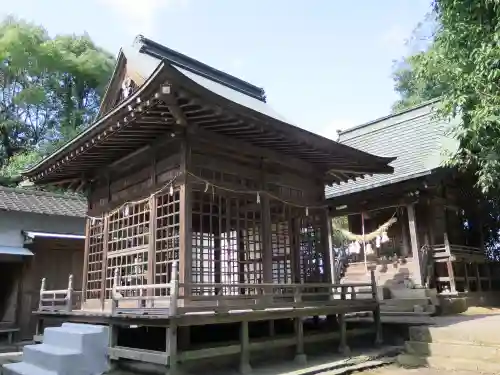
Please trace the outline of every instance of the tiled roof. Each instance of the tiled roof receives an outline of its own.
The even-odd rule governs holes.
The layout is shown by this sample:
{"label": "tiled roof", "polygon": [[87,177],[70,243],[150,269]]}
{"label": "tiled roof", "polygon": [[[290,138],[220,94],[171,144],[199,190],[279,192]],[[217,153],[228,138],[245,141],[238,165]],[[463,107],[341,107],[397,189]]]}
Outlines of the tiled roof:
{"label": "tiled roof", "polygon": [[85,199],[75,196],[65,195],[26,189],[0,187],[0,210],[25,212],[52,215],[79,217],[84,217],[87,210],[87,203]]}
{"label": "tiled roof", "polygon": [[387,156],[398,158],[390,164],[394,169],[394,173],[386,175],[378,174],[325,188],[326,199],[354,193],[412,179],[430,173],[444,164],[447,153],[454,152],[457,148],[458,142],[448,135],[451,123],[436,116],[435,107],[438,102],[434,100],[408,110],[346,130],[340,133],[339,142],[378,156]]}

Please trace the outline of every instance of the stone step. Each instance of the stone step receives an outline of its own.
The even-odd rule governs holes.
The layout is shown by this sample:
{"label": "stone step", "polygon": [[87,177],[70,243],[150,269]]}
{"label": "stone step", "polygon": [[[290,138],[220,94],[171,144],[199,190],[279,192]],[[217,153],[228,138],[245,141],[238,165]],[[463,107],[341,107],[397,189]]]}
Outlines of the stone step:
{"label": "stone step", "polygon": [[413,341],[429,343],[468,343],[471,345],[500,346],[500,335],[498,335],[497,330],[491,328],[495,326],[487,325],[477,325],[472,328],[467,328],[460,324],[454,324],[444,327],[429,327],[413,326],[409,328],[410,341]]}
{"label": "stone step", "polygon": [[416,306],[402,305],[385,305],[381,304],[379,309],[383,312],[426,312],[427,310],[427,306],[415,305]]}
{"label": "stone step", "polygon": [[427,367],[449,371],[470,371],[476,373],[496,375],[500,373],[500,363],[459,358],[444,357],[432,356],[428,357],[422,356],[417,356],[409,354],[400,354],[397,358],[397,362],[404,367]]}
{"label": "stone step", "polygon": [[61,375],[54,371],[46,370],[31,364],[23,362],[14,363],[3,364],[2,375]]}
{"label": "stone step", "polygon": [[75,373],[83,366],[83,359],[81,353],[77,350],[63,347],[64,342],[60,342],[58,346],[50,345],[45,343],[25,346],[23,352],[23,362],[31,364],[44,369],[54,371],[59,374],[66,374],[69,369]]}
{"label": "stone step", "polygon": [[405,344],[405,349],[408,354],[420,356],[445,357],[458,358],[469,360],[488,361],[500,363],[500,346],[494,346],[474,345],[467,343],[460,344],[456,343],[431,343],[407,341]]}
{"label": "stone step", "polygon": [[403,305],[412,307],[416,305],[428,305],[430,302],[428,298],[403,298],[399,299],[387,299],[383,301],[383,305],[388,306],[401,306]]}
{"label": "stone step", "polygon": [[72,349],[84,352],[88,351],[93,352],[100,350],[106,349],[106,344],[102,339],[103,332],[99,330],[90,330],[75,326],[64,326],[60,327],[49,327],[44,330],[44,344],[59,346],[63,343],[65,348]]}

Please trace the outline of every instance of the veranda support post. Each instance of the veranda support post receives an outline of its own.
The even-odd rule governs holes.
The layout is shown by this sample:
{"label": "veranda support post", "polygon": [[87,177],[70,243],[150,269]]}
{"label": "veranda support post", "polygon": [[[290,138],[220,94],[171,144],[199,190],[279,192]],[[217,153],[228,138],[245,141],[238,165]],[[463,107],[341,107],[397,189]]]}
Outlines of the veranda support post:
{"label": "veranda support post", "polygon": [[371,269],[371,279],[372,297],[377,303],[375,308],[373,312],[373,315],[376,333],[375,342],[376,345],[380,345],[383,343],[382,326],[381,318],[380,303],[379,305],[377,286],[376,282],[375,271]]}

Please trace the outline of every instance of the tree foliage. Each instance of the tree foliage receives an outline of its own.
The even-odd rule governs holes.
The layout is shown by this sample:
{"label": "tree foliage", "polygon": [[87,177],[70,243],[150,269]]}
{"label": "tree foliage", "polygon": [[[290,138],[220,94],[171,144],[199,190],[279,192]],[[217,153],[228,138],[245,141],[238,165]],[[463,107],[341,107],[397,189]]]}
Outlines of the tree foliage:
{"label": "tree foliage", "polygon": [[482,226],[486,235],[485,242],[489,250],[498,253],[500,226],[500,92],[500,0],[433,0],[431,16],[433,24],[426,47],[417,51],[402,61],[394,72],[395,88],[400,95],[400,100],[394,104],[394,110],[400,110],[433,98],[440,97],[442,105],[439,115],[446,117],[454,117],[460,120],[453,134],[460,142],[459,151],[450,159],[450,164],[461,169],[468,180],[467,184],[474,184],[483,193],[481,207],[484,214],[482,218]]}
{"label": "tree foliage", "polygon": [[[485,192],[497,191],[500,187],[500,45],[500,0],[433,0],[433,10],[437,23],[431,47],[425,52],[410,58],[412,64],[410,78],[397,82],[402,92],[411,84],[411,93],[420,93],[422,97],[442,96],[442,115],[458,117],[462,122],[455,130],[455,135],[460,142],[459,152],[450,160],[453,164],[465,170],[472,170],[476,173],[478,186]],[[411,94],[404,97],[411,98]]]}
{"label": "tree foliage", "polygon": [[91,123],[98,110],[101,96],[113,69],[114,59],[110,54],[95,45],[87,35],[64,35],[51,38],[44,28],[9,16],[0,23],[0,170],[1,182],[18,176],[20,171],[71,138]]}

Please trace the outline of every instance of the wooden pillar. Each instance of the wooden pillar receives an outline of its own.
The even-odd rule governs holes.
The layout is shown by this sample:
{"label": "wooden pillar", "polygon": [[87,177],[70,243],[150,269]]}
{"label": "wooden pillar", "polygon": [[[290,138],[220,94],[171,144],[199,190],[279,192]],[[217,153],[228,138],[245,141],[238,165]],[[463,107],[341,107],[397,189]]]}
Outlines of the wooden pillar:
{"label": "wooden pillar", "polygon": [[240,358],[240,364],[239,368],[242,375],[250,374],[252,372],[252,368],[250,364],[250,356],[249,333],[249,325],[248,321],[242,321],[240,328],[240,343],[241,347]]}
{"label": "wooden pillar", "polygon": [[[156,218],[157,211],[156,207],[157,201],[156,196],[151,196],[148,203],[150,212],[149,221],[148,263],[147,266],[147,284],[155,284],[155,264],[156,258],[155,254],[156,246],[156,232],[157,216]],[[153,296],[155,290],[151,289],[147,291],[149,296]],[[149,306],[153,307],[154,303],[154,299],[148,302]]]}
{"label": "wooden pillar", "polygon": [[[192,214],[192,198],[190,180],[188,174],[190,164],[191,152],[188,135],[186,134],[182,141],[180,171],[183,176],[184,183],[180,186],[180,240],[179,263],[179,283],[192,283],[192,278],[191,274],[192,270]],[[184,296],[188,296],[191,292],[189,288],[182,288],[181,292]]]}
{"label": "wooden pillar", "polygon": [[101,283],[102,281],[101,290],[101,295],[100,297],[101,301],[101,310],[105,310],[106,286],[107,260],[108,246],[109,234],[109,217],[105,214],[103,221],[103,258],[102,262]]}
{"label": "wooden pillar", "polygon": [[175,322],[175,318],[170,318],[170,325],[166,329],[166,348],[168,359],[169,375],[174,375],[178,372],[177,339],[177,323]]}
{"label": "wooden pillar", "polygon": [[492,291],[492,279],[491,264],[488,262],[486,262],[485,265],[486,273],[488,280],[488,291]]}
{"label": "wooden pillar", "polygon": [[294,320],[295,325],[296,345],[295,362],[301,365],[305,365],[307,361],[307,357],[304,351],[304,331],[303,322],[301,317],[296,317]]}
{"label": "wooden pillar", "polygon": [[476,261],[474,264],[475,276],[477,284],[477,290],[478,292],[482,292],[481,277],[480,272],[479,265]]}
{"label": "wooden pillar", "polygon": [[[346,314],[342,313],[337,315],[337,319],[339,328],[340,338],[339,348],[339,352],[345,355],[350,355],[350,349],[347,343],[347,327],[346,322],[345,315]],[[341,286],[341,300],[346,300],[346,295],[348,291],[348,287],[344,286]]]}
{"label": "wooden pillar", "polygon": [[263,278],[264,283],[273,283],[272,262],[272,248],[271,225],[271,218],[269,197],[264,194],[260,197],[261,203],[261,219],[262,241],[262,249],[263,271]]}
{"label": "wooden pillar", "polygon": [[402,248],[401,256],[406,257],[408,257],[409,251],[409,242],[407,228],[405,221],[401,220],[400,223],[401,234]]}
{"label": "wooden pillar", "polygon": [[418,237],[416,217],[415,208],[415,204],[410,204],[406,206],[407,210],[408,218],[408,222],[410,238],[412,253],[413,262],[415,266],[415,269],[413,273],[413,280],[417,286],[422,286],[422,277],[421,266],[420,262]]}
{"label": "wooden pillar", "polygon": [[426,269],[427,280],[423,281],[427,283],[427,287],[436,287],[435,279],[434,260],[434,248],[436,243],[434,226],[435,222],[435,213],[433,205],[431,200],[429,200],[427,208],[427,225],[428,243],[429,249]]}
{"label": "wooden pillar", "polygon": [[84,255],[83,263],[82,282],[82,303],[86,302],[86,294],[88,274],[88,262],[90,247],[90,231],[91,219],[86,217],[85,228],[85,232]]}
{"label": "wooden pillar", "polygon": [[175,261],[172,263],[171,282],[173,287],[170,291],[171,295],[169,324],[166,328],[166,352],[168,359],[169,375],[177,375],[178,367],[178,358],[177,341],[178,325],[176,316],[177,314],[179,290],[179,285],[178,276],[181,274],[178,271],[178,264],[181,262]]}
{"label": "wooden pillar", "polygon": [[291,245],[291,254],[292,262],[291,260],[292,274],[292,279],[294,283],[300,283],[301,281],[300,253],[300,220],[297,216],[291,219],[290,226],[291,230],[290,233],[291,239],[290,237]]}
{"label": "wooden pillar", "polygon": [[345,313],[338,314],[338,319],[340,334],[339,352],[343,354],[344,355],[349,355],[350,353],[350,349],[347,343],[347,327],[346,322],[345,315]]}
{"label": "wooden pillar", "polygon": [[[112,321],[109,325],[108,330],[109,337],[108,338],[109,342],[108,343],[108,347],[110,348],[114,348],[117,346],[118,342],[118,328]],[[110,370],[114,370],[115,366],[115,363],[111,363],[113,358],[108,357],[109,365]]]}
{"label": "wooden pillar", "polygon": [[464,292],[469,292],[470,290],[470,284],[468,272],[468,263],[466,262],[464,262],[464,273],[465,285]]}
{"label": "wooden pillar", "polygon": [[328,210],[325,210],[324,213],[323,228],[322,233],[324,233],[323,240],[324,245],[325,243],[324,255],[325,253],[323,266],[325,274],[328,270],[328,274],[325,280],[333,284],[337,282],[337,278],[340,275],[336,275],[336,262],[335,255],[333,247],[333,240],[332,235],[333,231],[331,218],[330,218]]}
{"label": "wooden pillar", "polygon": [[371,270],[370,274],[371,278],[372,297],[377,303],[376,307],[373,312],[374,322],[376,332],[375,343],[376,346],[382,345],[383,341],[382,327],[381,316],[380,304],[378,298],[378,293],[375,274],[374,270]]}

